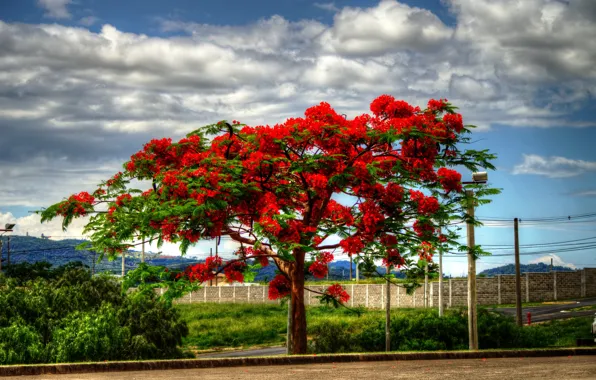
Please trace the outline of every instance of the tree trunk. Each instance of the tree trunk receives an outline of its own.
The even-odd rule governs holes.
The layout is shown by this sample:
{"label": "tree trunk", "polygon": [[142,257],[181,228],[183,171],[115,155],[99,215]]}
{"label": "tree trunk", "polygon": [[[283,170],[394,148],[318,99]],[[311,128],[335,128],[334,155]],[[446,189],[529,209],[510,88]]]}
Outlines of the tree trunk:
{"label": "tree trunk", "polygon": [[307,350],[307,339],[306,318],[306,314],[304,302],[304,261],[298,258],[292,266],[291,277],[291,307],[293,316],[291,336],[292,346],[292,354],[305,354]]}

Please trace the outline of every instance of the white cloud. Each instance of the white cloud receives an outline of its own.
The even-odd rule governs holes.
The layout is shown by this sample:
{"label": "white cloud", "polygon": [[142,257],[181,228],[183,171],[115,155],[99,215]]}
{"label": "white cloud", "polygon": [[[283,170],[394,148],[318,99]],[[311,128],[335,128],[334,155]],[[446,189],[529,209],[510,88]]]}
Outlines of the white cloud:
{"label": "white cloud", "polygon": [[588,190],[584,191],[581,191],[573,193],[572,195],[576,196],[585,197],[596,197],[596,190]]}
{"label": "white cloud", "polygon": [[337,7],[334,2],[321,3],[315,2],[313,5],[318,8],[332,12],[336,12],[340,11],[340,8]]}
{"label": "white cloud", "polygon": [[523,157],[524,158],[523,162],[515,166],[512,172],[514,174],[527,174],[540,175],[552,178],[564,178],[576,176],[592,171],[596,171],[596,162],[570,159],[568,158],[555,156],[551,157],[544,157],[537,155],[529,154],[524,154]]}
{"label": "white cloud", "polygon": [[564,262],[558,255],[554,254],[549,254],[529,261],[530,264],[533,264],[542,263],[550,265],[552,260],[554,266],[559,266],[568,267],[573,269],[577,269],[577,267],[573,264]]}
{"label": "white cloud", "polygon": [[[368,110],[369,101],[386,92],[423,107],[429,98],[447,98],[461,110],[465,123],[478,125],[486,130],[498,124],[539,127],[565,126],[594,127],[594,121],[567,121],[569,114],[596,89],[595,65],[588,67],[584,61],[592,59],[596,30],[591,2],[578,0],[569,4],[546,0],[523,1],[450,0],[457,24],[448,26],[430,11],[389,0],[368,8],[345,7],[337,11],[331,26],[312,20],[289,21],[279,15],[241,26],[199,24],[162,19],[162,31],[182,31],[188,35],[165,38],[124,32],[105,24],[97,34],[81,27],[0,23],[0,127],[3,133],[0,143],[0,168],[3,205],[48,205],[73,192],[88,188],[114,171],[149,138],[167,136],[178,138],[197,127],[223,119],[236,119],[250,124],[275,123],[302,113],[309,106],[325,100],[350,117]],[[563,162],[531,155],[516,170],[520,173],[539,169],[547,176],[546,168],[559,167],[558,176],[589,170],[581,161]],[[46,0],[39,3],[56,17],[68,17],[68,1]],[[79,20],[85,25],[97,21],[91,17]]]}
{"label": "white cloud", "polygon": [[71,15],[67,8],[67,7],[73,0],[38,0],[38,5],[46,10],[45,16],[47,17],[59,19],[66,19],[71,18]]}
{"label": "white cloud", "polygon": [[94,16],[84,16],[86,17],[82,17],[78,22],[80,24],[88,27],[94,25],[98,20],[99,22],[99,18]]}

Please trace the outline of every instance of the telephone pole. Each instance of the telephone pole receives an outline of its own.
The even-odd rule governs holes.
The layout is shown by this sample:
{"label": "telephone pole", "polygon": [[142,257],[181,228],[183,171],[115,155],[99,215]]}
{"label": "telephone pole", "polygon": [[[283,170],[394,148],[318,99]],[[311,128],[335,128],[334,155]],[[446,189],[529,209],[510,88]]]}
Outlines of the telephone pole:
{"label": "telephone pole", "polygon": [[0,273],[2,270],[2,256],[3,256],[2,254],[3,240],[0,240]]}
{"label": "telephone pole", "polygon": [[424,285],[424,307],[427,308],[429,307],[429,286],[428,267],[428,262],[426,262],[425,266]]}
{"label": "telephone pole", "polygon": [[[467,221],[468,263],[468,318],[469,340],[469,350],[478,350],[477,314],[476,274],[476,260],[474,256],[475,236],[474,226],[472,221]],[[470,218],[473,219],[475,211],[474,198],[474,192],[468,189],[465,194],[470,198],[467,212]]]}
{"label": "telephone pole", "polygon": [[10,236],[7,236],[7,263],[6,267],[8,268],[10,265]]}
{"label": "telephone pole", "polygon": [[516,292],[516,321],[518,326],[523,326],[522,316],[521,283],[519,244],[518,227],[518,218],[514,218],[514,235],[515,257],[515,270]]}
{"label": "telephone pole", "polygon": [[386,284],[386,302],[385,307],[386,311],[385,332],[385,339],[386,337],[385,344],[386,352],[390,352],[390,316],[391,300],[390,291],[391,291],[390,287],[391,285],[389,277],[390,271],[390,265],[387,265],[386,270],[387,277]]}
{"label": "telephone pole", "polygon": [[[439,292],[438,296],[439,308],[439,317],[443,316],[444,309],[443,300],[443,274],[442,253],[442,246],[439,246],[439,287],[438,292]],[[439,229],[439,233],[441,233],[441,229]]]}

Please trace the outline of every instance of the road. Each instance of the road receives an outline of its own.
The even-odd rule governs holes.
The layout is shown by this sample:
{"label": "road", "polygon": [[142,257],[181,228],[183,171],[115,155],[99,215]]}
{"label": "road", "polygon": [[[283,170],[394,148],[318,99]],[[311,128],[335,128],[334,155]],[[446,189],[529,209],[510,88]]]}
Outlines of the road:
{"label": "road", "polygon": [[[522,307],[522,316],[525,324],[527,320],[526,316],[529,311],[532,315],[532,322],[540,322],[549,320],[583,316],[593,316],[596,312],[596,310],[573,311],[573,309],[586,306],[591,306],[596,305],[596,298],[589,298],[576,301],[572,304],[556,304],[532,307]],[[512,308],[497,308],[496,310],[515,317],[516,311],[515,306]]]}
{"label": "road", "polygon": [[217,352],[197,355],[198,358],[215,358],[238,357],[261,356],[270,356],[281,355],[286,354],[286,347],[271,347],[265,348],[244,350],[232,351]]}
{"label": "road", "polygon": [[434,379],[449,380],[476,379],[489,380],[522,379],[526,380],[563,379],[567,380],[596,379],[596,356],[574,356],[572,357],[483,359],[411,361],[364,362],[349,363],[240,367],[201,369],[167,370],[59,375],[25,376],[18,377],[19,380],[59,379],[96,380],[104,379],[115,380],[162,380],[166,379],[203,380],[244,380],[251,379],[268,380],[281,379],[302,380],[325,379],[340,380],[373,378],[377,380],[387,379],[420,380],[430,380]]}

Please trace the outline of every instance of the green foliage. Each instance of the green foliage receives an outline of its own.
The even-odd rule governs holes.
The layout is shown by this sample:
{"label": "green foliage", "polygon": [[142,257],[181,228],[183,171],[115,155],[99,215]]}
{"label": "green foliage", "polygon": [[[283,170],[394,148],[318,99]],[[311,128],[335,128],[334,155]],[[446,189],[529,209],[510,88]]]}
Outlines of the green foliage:
{"label": "green foliage", "polygon": [[43,266],[38,267],[39,277],[33,278],[23,270],[26,266],[18,268],[8,276],[0,275],[0,360],[0,364],[35,363],[49,362],[173,358],[185,356],[178,348],[188,331],[185,323],[180,320],[178,313],[169,303],[159,301],[151,291],[123,293],[119,282],[109,275],[91,276],[89,271],[77,264],[53,269]]}
{"label": "green foliage", "polygon": [[[468,349],[467,313],[465,310],[448,310],[443,318],[439,318],[437,311],[427,309],[409,313],[392,312],[391,321],[391,350],[404,351],[447,350]],[[559,336],[577,334],[578,329],[570,328],[566,333],[558,322],[519,328],[511,317],[488,311],[484,309],[479,309],[478,324],[480,349],[541,348],[560,345]],[[349,324],[342,320],[326,320],[311,326],[312,342],[311,349],[316,352],[338,352],[381,351],[385,350],[385,330],[384,319],[379,315],[368,315]],[[567,345],[575,345],[575,337],[567,338]],[[589,331],[587,323],[584,331]]]}

